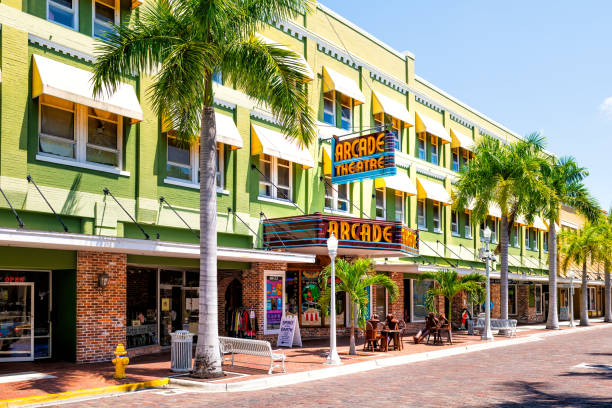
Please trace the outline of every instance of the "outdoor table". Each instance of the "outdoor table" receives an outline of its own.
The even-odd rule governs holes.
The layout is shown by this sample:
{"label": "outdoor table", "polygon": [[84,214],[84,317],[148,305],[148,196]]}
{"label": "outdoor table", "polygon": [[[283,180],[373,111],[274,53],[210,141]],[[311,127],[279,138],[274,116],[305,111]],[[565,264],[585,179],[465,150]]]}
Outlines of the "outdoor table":
{"label": "outdoor table", "polygon": [[398,330],[385,329],[381,331],[382,336],[381,347],[381,351],[388,351],[388,347],[390,339],[393,339],[394,346],[394,350],[402,350],[401,334],[401,330],[397,329]]}

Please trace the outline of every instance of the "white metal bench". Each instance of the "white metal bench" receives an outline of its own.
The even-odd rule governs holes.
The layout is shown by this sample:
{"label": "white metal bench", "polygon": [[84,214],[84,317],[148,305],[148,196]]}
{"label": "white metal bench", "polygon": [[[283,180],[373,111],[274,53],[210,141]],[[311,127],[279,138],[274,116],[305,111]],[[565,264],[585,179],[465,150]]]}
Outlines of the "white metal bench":
{"label": "white metal bench", "polygon": [[[511,337],[516,336],[517,320],[515,319],[491,319],[491,330],[506,330],[506,336]],[[473,329],[483,332],[484,328],[485,319],[479,317]]]}
{"label": "white metal bench", "polygon": [[[285,370],[285,355],[281,353],[274,353],[269,342],[264,340],[256,340],[239,338],[223,337],[219,336],[220,346],[220,350],[222,361],[231,361],[232,367],[234,364],[234,354],[243,354],[255,356],[268,357],[270,358],[270,362],[268,374],[272,374],[274,367],[282,368],[284,374]],[[225,358],[224,355],[231,353],[231,358]],[[283,365],[274,364],[275,361],[281,361]]]}

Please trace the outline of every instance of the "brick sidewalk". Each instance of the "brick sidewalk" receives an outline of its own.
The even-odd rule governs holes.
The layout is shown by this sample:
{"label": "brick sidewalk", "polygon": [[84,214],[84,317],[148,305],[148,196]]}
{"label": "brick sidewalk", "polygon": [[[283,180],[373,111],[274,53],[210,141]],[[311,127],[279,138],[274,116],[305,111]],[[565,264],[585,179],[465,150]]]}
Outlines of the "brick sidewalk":
{"label": "brick sidewalk", "polygon": [[[90,364],[77,364],[62,362],[50,362],[0,363],[0,376],[27,372],[36,372],[55,376],[56,378],[4,383],[0,383],[0,395],[2,400],[54,393],[145,381],[178,375],[170,371],[170,353],[168,351],[157,354],[133,357],[127,370],[127,378],[123,380],[112,379],[114,368],[110,362]],[[375,352],[364,352],[361,338],[358,342],[358,354],[353,356],[348,355],[348,338],[343,337],[338,339],[338,350],[344,365],[364,362],[370,360],[422,353],[482,343],[479,336],[472,336],[458,332],[453,335],[454,345],[428,345],[424,344],[414,345],[411,337],[405,337],[403,343],[404,347],[403,351]],[[286,356],[286,373],[295,373],[328,368],[324,363],[329,344],[327,339],[306,341],[303,348],[281,350]],[[269,359],[249,356],[237,355],[235,366],[224,364],[224,369],[228,375],[224,378],[210,381],[217,383],[226,383],[251,380],[261,378],[270,378],[267,373]],[[527,330],[518,332],[517,337],[526,337],[534,334],[550,332],[545,330]],[[496,336],[496,342],[509,341],[506,337]],[[280,370],[276,369],[274,376],[279,376]],[[595,322],[593,326],[601,324]],[[183,378],[194,380],[189,377]]]}

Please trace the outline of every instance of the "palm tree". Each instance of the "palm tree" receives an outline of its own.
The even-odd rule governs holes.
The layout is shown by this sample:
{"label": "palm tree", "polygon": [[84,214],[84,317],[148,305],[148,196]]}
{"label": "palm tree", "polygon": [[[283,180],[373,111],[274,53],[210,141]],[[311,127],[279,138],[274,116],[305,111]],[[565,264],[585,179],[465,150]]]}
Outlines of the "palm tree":
{"label": "palm tree", "polygon": [[452,323],[452,299],[459,293],[465,291],[472,299],[481,299],[485,290],[482,283],[485,281],[485,276],[478,273],[472,273],[460,276],[455,270],[444,269],[436,272],[426,272],[418,276],[419,281],[426,280],[430,280],[434,281],[434,286],[427,291],[425,303],[430,310],[435,310],[434,302],[436,297],[440,295],[444,296],[449,301],[448,320]]}
{"label": "palm tree", "polygon": [[583,228],[579,230],[571,230],[560,232],[559,237],[561,244],[560,250],[564,257],[561,267],[565,272],[572,262],[582,266],[581,306],[580,326],[589,326],[588,313],[587,262],[593,262],[597,259],[599,250],[601,243],[601,234],[598,233],[598,225],[587,222]]}
{"label": "palm tree", "polygon": [[545,139],[536,132],[513,144],[505,144],[498,140],[485,136],[475,149],[475,158],[464,168],[456,185],[456,192],[454,196],[455,206],[460,210],[465,209],[469,203],[475,204],[472,211],[475,222],[486,219],[490,203],[497,204],[501,210],[500,244],[496,250],[500,255],[500,286],[501,318],[508,319],[508,247],[510,228],[516,216],[523,213],[527,221],[532,221],[536,213],[539,197],[548,195],[548,187],[541,180],[541,168],[545,159],[543,153]]}
{"label": "palm tree", "polygon": [[[369,298],[367,288],[376,285],[385,287],[388,291],[391,302],[393,302],[397,299],[399,292],[397,284],[386,275],[375,273],[372,260],[369,258],[357,258],[351,261],[340,259],[336,260],[335,267],[336,284],[336,293],[344,292],[348,295],[351,306],[351,318],[350,339],[350,349],[349,354],[356,355],[355,336],[355,328],[357,321],[362,329],[365,327],[369,302]],[[323,314],[327,316],[331,298],[331,289],[329,280],[331,276],[331,265],[328,265],[322,272],[320,276],[320,284],[323,289],[320,296],[319,301]]]}
{"label": "palm tree", "polygon": [[307,91],[304,85],[308,72],[298,55],[278,44],[268,44],[254,34],[269,24],[298,17],[312,9],[311,0],[159,0],[149,3],[129,25],[115,26],[114,31],[105,36],[97,47],[97,60],[94,70],[93,84],[96,95],[115,91],[123,76],[133,72],[155,73],[149,91],[156,113],[169,119],[179,140],[192,143],[199,141],[200,190],[200,284],[198,338],[193,375],[200,377],[215,377],[223,375],[218,349],[217,288],[216,150],[216,128],[214,110],[213,74],[220,71],[228,82],[251,97],[264,101],[270,111],[278,119],[284,134],[308,145],[314,137],[314,119],[307,100]]}
{"label": "palm tree", "polygon": [[559,159],[552,159],[552,163],[546,161],[542,169],[544,183],[549,187],[549,195],[544,198],[543,214],[549,221],[548,249],[549,263],[549,309],[546,329],[559,329],[557,309],[558,305],[557,294],[557,233],[555,226],[558,222],[560,209],[563,204],[569,205],[590,220],[594,221],[600,214],[597,202],[588,193],[583,183],[584,178],[589,174],[585,168],[578,166],[572,157],[563,157]]}
{"label": "palm tree", "polygon": [[596,257],[597,261],[602,263],[604,267],[605,285],[605,299],[604,308],[605,306],[604,319],[605,322],[612,322],[612,314],[611,287],[610,270],[612,266],[612,253],[609,248],[612,248],[612,209],[611,212],[606,216],[601,215],[597,223],[597,233],[599,236],[599,244]]}

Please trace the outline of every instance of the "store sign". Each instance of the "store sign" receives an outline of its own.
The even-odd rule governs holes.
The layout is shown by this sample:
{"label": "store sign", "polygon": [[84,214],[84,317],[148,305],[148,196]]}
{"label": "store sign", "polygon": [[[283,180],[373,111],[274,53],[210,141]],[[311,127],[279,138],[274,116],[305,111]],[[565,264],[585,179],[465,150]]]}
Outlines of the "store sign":
{"label": "store sign", "polygon": [[277,347],[291,347],[295,346],[302,347],[301,335],[297,316],[287,316],[281,319],[279,333],[277,339]]}
{"label": "store sign", "polygon": [[0,277],[0,281],[1,281],[5,283],[21,283],[26,282],[26,280],[24,276],[5,276],[1,278]]}
{"label": "store sign", "polygon": [[332,233],[339,239],[339,254],[348,254],[360,256],[418,256],[419,244],[418,232],[405,226],[400,222],[375,220],[319,214],[310,215],[266,220],[264,224],[264,244],[270,248],[284,248],[293,250],[310,247],[325,247],[327,240]]}
{"label": "store sign", "polygon": [[395,165],[395,139],[392,133],[383,131],[361,136],[340,139],[337,135],[332,140],[332,174],[331,179],[333,184],[340,184],[367,179],[371,179],[395,175],[397,171]]}

